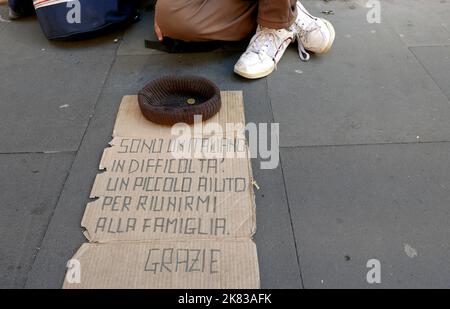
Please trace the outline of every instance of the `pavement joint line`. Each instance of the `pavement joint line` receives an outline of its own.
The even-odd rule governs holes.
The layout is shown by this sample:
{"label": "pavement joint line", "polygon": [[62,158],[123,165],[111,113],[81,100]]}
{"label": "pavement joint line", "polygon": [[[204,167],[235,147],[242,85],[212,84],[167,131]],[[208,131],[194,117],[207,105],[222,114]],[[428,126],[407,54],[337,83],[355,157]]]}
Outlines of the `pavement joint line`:
{"label": "pavement joint line", "polygon": [[441,144],[450,143],[450,141],[426,141],[422,142],[403,142],[381,143],[372,143],[350,144],[341,144],[331,145],[333,144],[327,145],[307,145],[301,146],[303,145],[293,146],[280,146],[280,149],[286,149],[307,148],[322,148],[343,147],[348,147],[369,146],[380,146],[401,145],[407,145],[428,144]]}
{"label": "pavement joint line", "polygon": [[410,52],[418,62],[426,73],[432,80],[434,83],[438,88],[443,95],[448,99],[450,105],[450,97],[447,96],[444,90],[435,79],[431,73],[427,68],[417,56],[414,52],[413,47],[410,47],[408,48]]}
{"label": "pavement joint line", "polygon": [[[425,47],[423,48],[430,47],[450,47],[450,44],[446,43],[440,44],[439,43],[433,44],[419,44],[411,45],[406,42],[402,39],[400,39],[402,45],[411,51],[411,48],[418,48]],[[396,36],[399,36],[399,32],[395,29],[395,27],[391,22],[389,18],[387,18],[386,20],[387,30],[388,28],[390,32]],[[423,66],[421,62],[415,57],[419,63]]]}
{"label": "pavement joint line", "polygon": [[[301,266],[299,253],[298,248],[297,241],[294,229],[291,210],[289,200],[286,184],[286,181],[282,162],[282,158],[280,158],[280,169],[282,174],[283,182],[283,186],[286,199],[287,207],[292,235],[294,242],[294,246],[296,257],[298,268],[300,280],[300,284],[303,290],[305,288],[304,285],[304,281]],[[272,98],[270,94],[270,91],[269,78],[266,78],[266,84],[267,94],[272,122],[275,122],[275,119],[272,106]]]}
{"label": "pavement joint line", "polygon": [[80,142],[77,148],[77,153],[80,149],[82,145],[87,133],[88,129],[92,122],[93,117],[94,119],[96,109],[105,89],[106,84],[111,74],[112,69],[116,62],[117,56],[117,51],[119,47],[117,45],[116,50],[114,57],[106,74],[103,82],[101,87],[91,111],[90,116],[87,123],[84,131],[80,140]]}
{"label": "pavement joint line", "polygon": [[407,45],[409,49],[410,48],[423,48],[432,47],[430,48],[437,47],[450,47],[450,44],[432,44],[428,45]]}
{"label": "pavement joint line", "polygon": [[17,155],[34,154],[52,154],[71,153],[75,153],[78,151],[76,150],[63,150],[59,151],[32,151],[14,152],[0,152],[0,155]]}
{"label": "pavement joint line", "polygon": [[[48,233],[49,227],[51,223],[66,186],[67,181],[70,175],[77,158],[77,155],[86,136],[88,129],[92,122],[93,117],[90,116],[77,149],[74,154],[73,158],[65,178],[62,184],[61,189],[58,195],[55,206],[49,218],[47,226],[44,234],[39,243],[39,248],[42,248],[42,245]],[[92,115],[94,115],[98,104],[103,93],[107,82],[110,75],[113,67],[116,62],[117,56],[115,55],[107,72],[101,88],[97,97],[94,105],[92,108]],[[33,270],[35,262],[37,258],[41,251],[40,249],[37,254],[33,258],[30,268],[29,273]],[[27,274],[23,287],[26,287],[30,278]],[[116,49],[116,54],[119,47],[119,45]]]}
{"label": "pavement joint line", "polygon": [[[182,56],[199,55],[206,54],[205,52],[185,53],[174,53],[162,52],[158,53],[138,54],[131,54],[133,53],[128,54],[124,53],[125,54],[117,54],[117,51],[115,55],[117,59],[117,57],[144,57],[149,58],[147,57],[164,56],[169,57]],[[217,50],[209,53],[210,54],[240,54],[244,51],[234,50]]]}
{"label": "pavement joint line", "polygon": [[270,112],[271,116],[271,121],[274,122],[275,122],[275,119],[272,106],[272,98],[270,94],[270,88],[269,81],[269,77],[264,81],[266,82],[267,96],[269,103]]}
{"label": "pavement joint line", "polygon": [[283,185],[286,198],[287,205],[290,223],[291,227],[291,231],[293,236],[295,253],[296,253],[296,257],[299,270],[300,282],[302,289],[305,289],[304,281],[301,266],[301,261],[299,251],[299,247],[297,243],[297,239],[295,233],[291,210],[290,205],[289,198],[287,190],[286,183],[285,175],[282,160],[280,157],[280,164],[283,181]]}
{"label": "pavement joint line", "polygon": [[39,249],[33,256],[32,261],[26,275],[26,278],[22,286],[23,290],[27,285],[30,278],[29,274],[33,270],[35,262],[37,258],[40,253],[42,246],[42,244],[46,237],[48,232],[48,229],[53,218],[55,212],[60,201],[62,194],[63,194],[66,183],[71,171],[76,157],[76,152],[75,152],[72,157],[72,161],[69,168],[68,168],[65,176],[63,181],[61,185],[61,188],[57,197],[55,204],[47,221],[45,232],[43,234],[37,246]]}
{"label": "pavement joint line", "polygon": [[[438,44],[434,45],[434,44],[412,45],[407,44],[404,40],[400,40],[403,46],[405,46],[409,52],[423,69],[428,76],[430,77],[433,82],[438,88],[442,94],[446,97],[450,104],[450,97],[448,97],[430,73],[425,66],[416,55],[413,50],[415,48],[437,47],[449,47],[450,45],[450,44]],[[395,28],[388,19],[386,23],[387,27],[394,35],[398,36],[399,34]]]}

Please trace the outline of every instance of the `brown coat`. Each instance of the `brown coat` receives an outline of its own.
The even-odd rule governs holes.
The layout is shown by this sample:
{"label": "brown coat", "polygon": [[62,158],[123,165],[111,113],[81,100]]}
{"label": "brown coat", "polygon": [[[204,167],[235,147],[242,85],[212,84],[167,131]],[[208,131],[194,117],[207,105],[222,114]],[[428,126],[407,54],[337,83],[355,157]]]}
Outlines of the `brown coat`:
{"label": "brown coat", "polygon": [[163,34],[174,39],[178,39],[188,41],[199,41],[218,40],[231,41],[240,40],[246,37],[254,31],[257,24],[270,28],[279,29],[288,27],[295,21],[296,15],[296,4],[297,0],[158,0],[156,6],[156,20]]}

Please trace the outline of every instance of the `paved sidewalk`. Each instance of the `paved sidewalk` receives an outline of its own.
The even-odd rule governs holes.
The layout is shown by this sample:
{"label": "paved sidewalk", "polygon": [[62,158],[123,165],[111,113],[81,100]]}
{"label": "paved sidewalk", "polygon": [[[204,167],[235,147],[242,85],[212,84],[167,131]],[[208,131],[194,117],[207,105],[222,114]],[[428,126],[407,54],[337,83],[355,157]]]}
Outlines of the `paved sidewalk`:
{"label": "paved sidewalk", "polygon": [[[145,13],[142,20],[125,31],[83,42],[51,43],[44,38],[34,18],[12,22],[0,21],[0,236],[0,288],[61,288],[65,273],[65,264],[84,241],[80,224],[103,150],[110,140],[115,117],[122,96],[135,93],[149,81],[163,74],[199,74],[211,79],[224,90],[244,90],[247,122],[280,122],[281,163],[276,170],[260,170],[258,160],[254,160],[254,176],[261,188],[257,193],[257,242],[262,288],[450,288],[450,2],[446,0],[381,0],[381,24],[368,24],[366,0],[304,0],[305,6],[315,14],[331,19],[338,34],[334,49],[327,55],[313,58],[307,63],[300,62],[295,47],[290,48],[274,73],[266,79],[248,82],[234,75],[231,68],[239,57],[239,52],[226,51],[198,54],[165,54],[143,48],[143,39],[152,37],[152,12]],[[380,259],[382,284],[370,286],[366,280],[368,259]],[[324,10],[333,10],[333,15],[323,15]],[[0,15],[5,17],[5,7],[0,7]]]}

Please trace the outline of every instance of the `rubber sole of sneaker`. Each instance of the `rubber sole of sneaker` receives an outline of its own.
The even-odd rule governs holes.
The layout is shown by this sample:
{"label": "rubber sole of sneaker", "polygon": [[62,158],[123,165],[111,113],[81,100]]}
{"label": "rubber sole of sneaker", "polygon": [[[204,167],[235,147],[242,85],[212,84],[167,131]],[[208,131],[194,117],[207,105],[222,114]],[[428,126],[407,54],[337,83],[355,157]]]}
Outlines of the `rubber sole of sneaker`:
{"label": "rubber sole of sneaker", "polygon": [[330,39],[327,45],[320,53],[327,53],[331,48],[334,42],[336,35],[335,30],[333,26],[329,21],[325,19],[320,19],[324,22],[328,29],[330,33]]}
{"label": "rubber sole of sneaker", "polygon": [[238,70],[237,68],[234,68],[234,72],[239,75],[245,78],[250,79],[258,79],[266,77],[272,73],[275,69],[275,67],[263,72],[252,74]]}

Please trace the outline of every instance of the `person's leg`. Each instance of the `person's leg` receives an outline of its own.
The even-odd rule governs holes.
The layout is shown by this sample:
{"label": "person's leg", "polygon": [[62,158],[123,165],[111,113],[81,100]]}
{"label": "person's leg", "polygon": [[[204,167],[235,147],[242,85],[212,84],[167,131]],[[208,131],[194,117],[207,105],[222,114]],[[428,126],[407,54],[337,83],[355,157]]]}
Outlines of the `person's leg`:
{"label": "person's leg", "polygon": [[256,20],[258,3],[254,0],[157,0],[156,7],[156,21],[163,35],[175,39],[187,41],[206,41],[210,40],[237,41],[248,37],[256,28]]}
{"label": "person's leg", "polygon": [[297,0],[258,0],[258,24],[264,27],[272,29],[279,29],[288,28],[295,22],[297,13],[297,8],[296,4]]}

